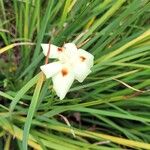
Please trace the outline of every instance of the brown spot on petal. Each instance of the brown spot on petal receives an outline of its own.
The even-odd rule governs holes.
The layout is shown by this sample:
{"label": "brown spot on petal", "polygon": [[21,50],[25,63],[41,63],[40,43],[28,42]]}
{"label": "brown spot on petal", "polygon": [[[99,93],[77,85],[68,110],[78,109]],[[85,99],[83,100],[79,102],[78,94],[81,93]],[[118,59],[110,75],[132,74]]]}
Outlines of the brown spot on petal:
{"label": "brown spot on petal", "polygon": [[80,56],[81,61],[84,62],[86,59],[84,56]]}
{"label": "brown spot on petal", "polygon": [[62,47],[58,47],[58,51],[61,52],[63,51],[63,48]]}
{"label": "brown spot on petal", "polygon": [[62,76],[66,76],[68,74],[68,70],[65,68],[64,68],[61,70]]}

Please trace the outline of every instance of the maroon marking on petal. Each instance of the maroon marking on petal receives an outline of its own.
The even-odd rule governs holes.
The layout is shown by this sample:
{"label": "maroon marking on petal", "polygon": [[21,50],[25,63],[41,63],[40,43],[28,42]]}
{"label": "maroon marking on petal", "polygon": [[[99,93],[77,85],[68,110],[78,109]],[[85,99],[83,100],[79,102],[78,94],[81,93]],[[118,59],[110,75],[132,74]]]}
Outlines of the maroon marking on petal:
{"label": "maroon marking on petal", "polygon": [[86,59],[84,56],[80,56],[81,61],[84,62]]}
{"label": "maroon marking on petal", "polygon": [[61,52],[63,51],[63,48],[62,47],[58,47],[58,51]]}
{"label": "maroon marking on petal", "polygon": [[65,68],[64,68],[61,70],[62,76],[66,76],[68,74],[68,70]]}

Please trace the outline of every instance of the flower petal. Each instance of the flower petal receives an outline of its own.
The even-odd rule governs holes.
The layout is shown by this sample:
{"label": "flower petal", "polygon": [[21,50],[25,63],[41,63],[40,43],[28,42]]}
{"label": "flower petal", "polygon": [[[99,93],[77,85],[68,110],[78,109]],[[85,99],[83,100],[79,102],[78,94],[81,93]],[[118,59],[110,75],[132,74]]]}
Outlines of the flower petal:
{"label": "flower petal", "polygon": [[77,57],[78,53],[78,51],[76,45],[73,43],[65,43],[67,44],[63,44],[65,45],[63,46],[65,50],[64,51],[66,57],[69,58],[70,58],[70,60],[76,57]]}
{"label": "flower petal", "polygon": [[91,72],[90,68],[85,64],[87,63],[79,63],[74,67],[75,79],[79,81],[79,82],[83,82],[83,81]]}
{"label": "flower petal", "polygon": [[73,62],[75,62],[78,58],[78,51],[76,45],[73,43],[67,43],[65,44],[64,44],[63,48],[63,52],[59,55],[59,59],[62,63],[66,63],[73,64]]}
{"label": "flower petal", "polygon": [[63,47],[67,50],[70,50],[68,51],[76,53],[77,52],[77,48],[75,44],[73,43],[65,43]]}
{"label": "flower petal", "polygon": [[[59,53],[59,49],[58,51],[59,48],[56,46],[52,44],[50,44],[50,49],[49,58],[58,58]],[[49,44],[41,44],[41,46],[43,50],[44,55],[47,56],[47,55],[49,48]]]}
{"label": "flower petal", "polygon": [[55,63],[51,63],[41,66],[40,68],[45,75],[47,79],[48,78],[49,78],[53,76],[61,70],[62,66],[63,65],[59,62],[53,62]]}
{"label": "flower petal", "polygon": [[53,87],[56,92],[56,94],[60,97],[61,101],[65,96],[69,90],[74,80],[74,74],[71,70],[71,68],[67,66],[63,66],[61,70],[57,75],[52,77],[53,85]]}
{"label": "flower petal", "polygon": [[90,69],[93,65],[94,63],[94,56],[88,52],[82,49],[78,49],[78,54],[80,58],[81,62],[85,62]]}

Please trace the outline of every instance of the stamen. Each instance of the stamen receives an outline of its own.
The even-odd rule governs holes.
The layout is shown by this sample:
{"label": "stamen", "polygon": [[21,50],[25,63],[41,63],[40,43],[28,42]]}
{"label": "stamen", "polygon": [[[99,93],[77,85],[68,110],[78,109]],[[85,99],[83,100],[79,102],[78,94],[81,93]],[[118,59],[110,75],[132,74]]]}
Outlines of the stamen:
{"label": "stamen", "polygon": [[62,76],[66,76],[68,74],[68,70],[65,68],[64,68],[61,70]]}
{"label": "stamen", "polygon": [[86,60],[86,58],[84,56],[80,56],[80,58],[82,62]]}

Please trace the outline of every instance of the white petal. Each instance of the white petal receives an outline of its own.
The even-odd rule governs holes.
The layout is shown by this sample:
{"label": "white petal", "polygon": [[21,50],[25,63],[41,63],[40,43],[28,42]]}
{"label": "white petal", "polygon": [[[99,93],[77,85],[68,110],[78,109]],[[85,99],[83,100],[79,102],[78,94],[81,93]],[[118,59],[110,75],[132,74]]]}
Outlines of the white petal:
{"label": "white petal", "polygon": [[76,45],[73,43],[65,43],[67,44],[63,44],[65,45],[63,46],[65,50],[64,51],[65,54],[64,54],[67,58],[71,60],[77,57],[78,55],[78,51]]}
{"label": "white petal", "polygon": [[[53,85],[54,90],[55,90],[57,95],[59,96],[61,100],[65,97],[71,86],[74,80],[74,75],[70,68],[67,66],[63,66],[61,71],[55,76],[52,77]],[[65,71],[64,73],[62,72]]]}
{"label": "white petal", "polygon": [[64,44],[63,48],[64,48],[62,53],[59,55],[59,59],[62,63],[66,63],[73,64],[73,62],[76,62],[74,61],[78,59],[78,51],[76,45],[73,43],[67,43],[65,44]]}
{"label": "white petal", "polygon": [[70,51],[75,53],[76,51],[77,53],[77,48],[75,44],[73,43],[66,43],[66,45],[65,43],[63,47],[66,48],[64,49],[70,50]]}
{"label": "white petal", "polygon": [[46,78],[49,78],[53,76],[61,70],[62,66],[63,65],[59,62],[53,62],[55,63],[50,63],[42,66],[40,67],[43,73],[45,74]]}
{"label": "white petal", "polygon": [[91,68],[93,66],[94,62],[94,56],[88,52],[82,49],[78,49],[78,53],[79,57],[82,57],[80,58],[84,57],[85,58],[84,62],[88,65],[87,66]]}
{"label": "white petal", "polygon": [[74,67],[75,79],[79,81],[79,82],[83,82],[83,81],[91,72],[90,68],[85,64],[87,63],[79,63]]}
{"label": "white petal", "polygon": [[[50,49],[49,58],[58,58],[59,53],[58,48],[58,47],[52,44],[50,44]],[[41,46],[43,50],[44,55],[47,56],[47,55],[49,48],[49,44],[41,44]]]}

